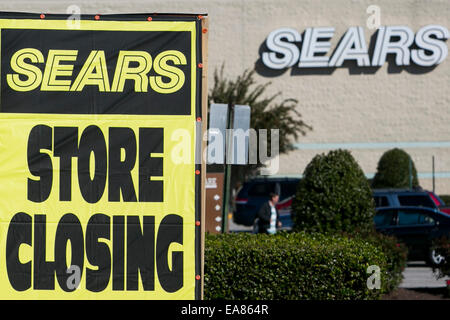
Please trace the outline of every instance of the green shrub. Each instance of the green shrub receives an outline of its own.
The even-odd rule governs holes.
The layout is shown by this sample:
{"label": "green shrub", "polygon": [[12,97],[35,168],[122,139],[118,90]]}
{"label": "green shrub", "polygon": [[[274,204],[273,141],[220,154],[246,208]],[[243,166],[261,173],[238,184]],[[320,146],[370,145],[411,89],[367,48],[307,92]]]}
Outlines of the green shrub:
{"label": "green shrub", "polygon": [[[378,163],[377,170],[373,180],[372,187],[375,188],[410,188],[409,167],[410,155],[401,149],[395,148],[385,152],[381,157]],[[417,187],[419,183],[415,166],[413,161],[411,159],[412,167],[412,187]]]}
{"label": "green shrub", "polygon": [[[393,287],[392,279],[396,279],[389,267],[391,262],[385,255],[381,247],[362,237],[351,238],[341,235],[331,235],[283,232],[276,235],[257,235],[242,233],[237,234],[207,235],[205,245],[205,299],[249,299],[253,300],[266,299],[376,299]],[[367,268],[373,264],[381,268],[381,290],[367,288]]]}
{"label": "green shrub", "polygon": [[356,229],[367,231],[373,229],[373,217],[375,213],[372,192],[363,172],[349,151],[337,150],[315,156],[305,169],[303,177],[298,186],[295,198],[292,204],[294,229],[317,232],[352,232]]}
{"label": "green shrub", "polygon": [[447,205],[449,205],[450,203],[450,195],[439,195],[439,196],[443,202]]}
{"label": "green shrub", "polygon": [[390,292],[396,288],[399,285],[403,278],[402,273],[406,265],[408,251],[406,246],[398,241],[395,237],[382,234],[374,231],[359,233],[352,235],[346,235],[351,238],[358,238],[369,242],[381,248],[387,260],[388,269],[389,271],[385,278],[387,291]]}

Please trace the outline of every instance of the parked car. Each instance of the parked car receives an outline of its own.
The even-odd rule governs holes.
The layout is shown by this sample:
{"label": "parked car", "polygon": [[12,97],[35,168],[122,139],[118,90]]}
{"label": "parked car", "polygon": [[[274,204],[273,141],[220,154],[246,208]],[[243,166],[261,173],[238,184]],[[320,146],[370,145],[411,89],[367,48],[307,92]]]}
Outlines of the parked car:
{"label": "parked car", "polygon": [[409,206],[427,207],[429,208],[436,209],[449,215],[450,215],[450,207],[446,206],[444,202],[433,192],[421,189],[375,189],[373,193],[376,208],[386,207]]}
{"label": "parked car", "polygon": [[433,192],[429,191],[427,191],[428,193],[439,210],[440,211],[449,215],[450,215],[450,207],[446,205],[444,201],[437,195]]}
{"label": "parked car", "polygon": [[433,241],[438,238],[450,235],[450,216],[441,212],[435,208],[421,207],[378,207],[374,219],[376,230],[384,234],[395,236],[398,240],[406,245],[409,252],[407,257],[411,260],[422,260],[434,265],[440,265],[444,260],[433,248]]}
{"label": "parked car", "polygon": [[235,223],[247,226],[253,226],[258,211],[264,202],[268,200],[269,193],[274,192],[280,195],[279,203],[276,206],[280,215],[280,220],[283,225],[283,229],[288,229],[292,227],[291,212],[291,208],[292,200],[296,192],[297,186],[300,179],[298,178],[255,178],[246,182],[238,193],[235,200],[235,211],[233,215],[233,219]]}

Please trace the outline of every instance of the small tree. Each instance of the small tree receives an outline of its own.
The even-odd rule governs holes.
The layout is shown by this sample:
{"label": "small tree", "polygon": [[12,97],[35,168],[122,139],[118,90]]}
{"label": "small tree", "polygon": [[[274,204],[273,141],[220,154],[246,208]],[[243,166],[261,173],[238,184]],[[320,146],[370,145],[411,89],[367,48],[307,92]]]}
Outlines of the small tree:
{"label": "small tree", "polygon": [[[265,92],[270,83],[262,84],[256,84],[254,77],[255,71],[245,70],[243,74],[232,80],[224,78],[224,66],[222,65],[221,69],[214,72],[214,83],[211,91],[208,97],[209,103],[217,103],[249,105],[251,109],[251,119],[250,127],[256,130],[263,129],[279,129],[279,150],[280,154],[287,153],[294,149],[292,145],[301,135],[305,135],[307,131],[312,129],[302,119],[298,109],[298,101],[294,99],[283,99],[280,101],[275,101],[280,97],[280,93],[267,97],[265,96]],[[231,180],[231,186],[234,187],[237,182],[243,182],[246,178],[255,174],[262,165],[260,162],[256,164],[242,165],[236,165],[232,166]],[[267,150],[270,150],[270,134],[269,132]]]}
{"label": "small tree", "polygon": [[410,162],[411,160],[412,187],[417,187],[419,183],[415,166],[409,154],[401,149],[395,148],[385,152],[381,157],[378,163],[377,170],[371,186],[374,188],[410,188]]}
{"label": "small tree", "polygon": [[316,155],[308,165],[298,186],[295,198],[293,202],[293,215],[294,229],[317,232],[338,232],[369,231],[373,229],[374,203],[370,187],[363,172],[349,151],[343,150],[337,150],[324,154]]}

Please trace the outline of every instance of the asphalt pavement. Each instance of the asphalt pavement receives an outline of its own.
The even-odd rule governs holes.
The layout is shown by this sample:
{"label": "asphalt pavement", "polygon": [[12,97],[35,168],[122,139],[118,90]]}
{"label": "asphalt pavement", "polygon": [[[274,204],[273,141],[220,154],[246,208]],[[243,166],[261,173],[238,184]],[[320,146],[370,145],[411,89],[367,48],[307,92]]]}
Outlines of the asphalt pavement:
{"label": "asphalt pavement", "polygon": [[252,232],[253,228],[252,226],[244,226],[233,222],[232,216],[230,213],[228,221],[228,228],[229,232]]}
{"label": "asphalt pavement", "polygon": [[449,279],[448,277],[439,279],[436,279],[437,273],[433,272],[432,268],[426,265],[425,262],[419,261],[409,261],[403,273],[403,280],[399,286],[401,288],[411,289],[426,288],[435,288],[446,287],[446,280]]}

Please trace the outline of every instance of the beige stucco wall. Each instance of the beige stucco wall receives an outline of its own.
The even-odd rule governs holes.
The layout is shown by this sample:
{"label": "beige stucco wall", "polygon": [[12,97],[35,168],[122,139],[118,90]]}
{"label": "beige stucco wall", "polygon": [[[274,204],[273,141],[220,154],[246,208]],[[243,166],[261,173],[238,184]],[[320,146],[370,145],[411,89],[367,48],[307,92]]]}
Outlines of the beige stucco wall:
{"label": "beige stucco wall", "polygon": [[[316,153],[326,151],[323,144],[333,144],[332,147],[349,147],[365,172],[373,175],[378,159],[387,148],[386,144],[402,143],[413,158],[417,167],[421,184],[427,188],[431,188],[431,155],[436,157],[436,192],[450,194],[450,147],[438,144],[433,147],[426,144],[415,145],[416,142],[450,142],[450,56],[444,62],[429,72],[417,75],[404,70],[398,73],[388,73],[388,63],[373,74],[350,74],[348,68],[339,68],[329,75],[291,75],[291,69],[274,78],[258,74],[256,79],[262,83],[272,81],[269,93],[282,92],[282,97],[299,99],[299,109],[306,123],[313,125],[313,130],[298,141],[306,147],[281,157],[279,174],[301,174],[306,165]],[[365,9],[370,5],[378,5],[381,10],[381,25],[406,25],[415,32],[424,25],[437,24],[450,28],[450,4],[448,0],[399,0],[369,1],[340,0],[224,0],[94,1],[8,1],[0,0],[0,11],[24,11],[58,13],[65,13],[68,6],[75,4],[80,6],[82,13],[172,12],[208,13],[210,21],[209,48],[210,83],[212,79],[212,71],[225,62],[226,75],[232,77],[239,75],[243,69],[252,68],[260,57],[258,51],[269,32],[281,27],[291,27],[303,32],[306,27],[332,26],[337,29],[331,43],[336,44],[349,26],[364,26],[367,42],[374,31],[366,27],[367,14]]]}

